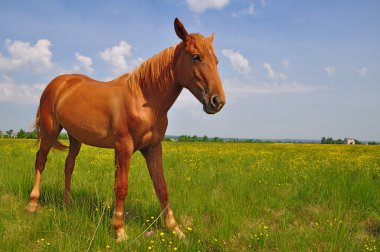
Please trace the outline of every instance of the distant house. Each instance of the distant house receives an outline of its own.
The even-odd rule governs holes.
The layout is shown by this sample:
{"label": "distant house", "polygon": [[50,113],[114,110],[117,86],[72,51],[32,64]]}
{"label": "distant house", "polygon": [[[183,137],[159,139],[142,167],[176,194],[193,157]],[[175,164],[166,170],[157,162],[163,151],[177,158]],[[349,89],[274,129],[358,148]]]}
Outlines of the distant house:
{"label": "distant house", "polygon": [[350,145],[354,145],[355,143],[355,139],[351,138],[345,138],[344,141],[344,143]]}
{"label": "distant house", "polygon": [[8,132],[4,131],[0,131],[0,138],[17,138],[17,136],[18,132],[12,132],[9,136]]}

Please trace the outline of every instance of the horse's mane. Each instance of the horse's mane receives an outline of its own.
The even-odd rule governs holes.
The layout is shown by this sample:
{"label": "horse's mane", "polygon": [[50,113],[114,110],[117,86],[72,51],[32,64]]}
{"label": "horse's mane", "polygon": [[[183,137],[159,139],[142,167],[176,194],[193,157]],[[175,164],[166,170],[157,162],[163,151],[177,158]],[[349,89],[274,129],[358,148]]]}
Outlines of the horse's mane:
{"label": "horse's mane", "polygon": [[153,87],[158,87],[159,90],[163,90],[167,88],[174,78],[173,73],[173,64],[175,53],[176,46],[164,49],[164,50],[148,59],[129,73],[123,75],[118,78],[122,80],[126,83],[132,92],[138,92],[138,90],[147,90]]}

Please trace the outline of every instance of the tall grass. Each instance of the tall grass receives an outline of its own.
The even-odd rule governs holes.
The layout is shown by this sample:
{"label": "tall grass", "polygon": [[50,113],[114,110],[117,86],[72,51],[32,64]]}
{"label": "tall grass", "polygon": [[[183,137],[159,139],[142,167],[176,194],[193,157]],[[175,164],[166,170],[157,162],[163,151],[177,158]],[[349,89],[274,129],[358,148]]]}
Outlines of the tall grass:
{"label": "tall grass", "polygon": [[380,146],[353,146],[331,145],[216,143],[195,143],[165,142],[163,146],[165,174],[169,189],[172,207],[178,221],[186,235],[186,240],[178,240],[175,235],[165,230],[161,220],[154,224],[146,234],[134,240],[161,212],[144,160],[138,152],[134,155],[131,165],[129,180],[129,191],[125,204],[126,208],[125,219],[128,242],[116,245],[114,233],[110,224],[112,213],[114,170],[112,150],[83,146],[77,160],[72,181],[72,205],[68,208],[63,207],[64,170],[65,152],[50,152],[43,178],[39,212],[30,214],[24,212],[33,183],[34,170],[35,142],[26,140],[0,140],[0,251],[86,251],[99,221],[100,225],[89,251],[234,251],[274,250],[285,251],[370,251],[378,250],[380,241]]}

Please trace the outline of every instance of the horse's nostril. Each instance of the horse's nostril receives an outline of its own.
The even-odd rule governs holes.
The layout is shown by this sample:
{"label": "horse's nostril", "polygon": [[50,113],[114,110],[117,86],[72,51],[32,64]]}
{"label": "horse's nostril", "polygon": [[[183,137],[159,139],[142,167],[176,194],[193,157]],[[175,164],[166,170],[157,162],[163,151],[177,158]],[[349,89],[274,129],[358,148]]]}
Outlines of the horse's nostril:
{"label": "horse's nostril", "polygon": [[211,103],[213,107],[218,107],[219,103],[219,99],[218,95],[215,95],[211,97]]}

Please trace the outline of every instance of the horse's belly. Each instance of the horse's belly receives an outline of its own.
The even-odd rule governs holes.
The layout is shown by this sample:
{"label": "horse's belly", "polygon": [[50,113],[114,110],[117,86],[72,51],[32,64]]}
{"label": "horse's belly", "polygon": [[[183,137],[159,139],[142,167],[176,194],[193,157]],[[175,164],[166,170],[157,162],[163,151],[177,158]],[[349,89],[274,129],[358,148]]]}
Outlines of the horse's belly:
{"label": "horse's belly", "polygon": [[100,114],[84,113],[82,114],[77,111],[67,116],[63,113],[59,113],[59,119],[60,123],[65,130],[72,136],[77,140],[85,144],[98,147],[110,148],[114,148],[114,138],[109,129],[109,121],[105,117],[102,121],[102,117]]}
{"label": "horse's belly", "polygon": [[96,132],[87,132],[83,133],[83,130],[80,134],[76,134],[74,130],[72,133],[68,133],[70,134],[76,139],[81,142],[85,144],[97,147],[108,148],[114,148],[115,144],[114,143],[114,139],[113,137],[102,134],[100,134]]}

